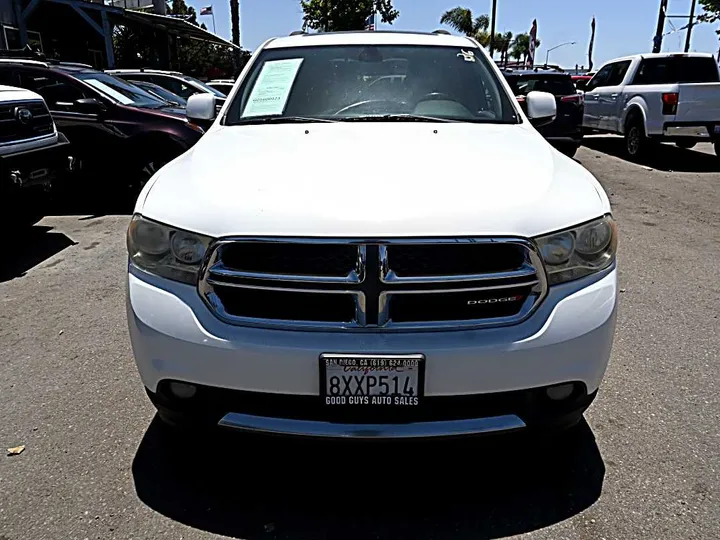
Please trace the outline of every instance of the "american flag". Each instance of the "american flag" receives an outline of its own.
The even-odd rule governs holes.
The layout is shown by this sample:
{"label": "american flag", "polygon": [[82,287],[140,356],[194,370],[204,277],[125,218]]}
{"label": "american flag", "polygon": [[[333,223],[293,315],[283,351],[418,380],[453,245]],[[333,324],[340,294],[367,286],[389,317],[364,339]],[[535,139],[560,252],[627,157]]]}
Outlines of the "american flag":
{"label": "american flag", "polygon": [[528,67],[534,67],[536,47],[537,35],[537,22],[536,18],[533,22],[532,27],[530,33],[530,38],[528,59]]}
{"label": "american flag", "polygon": [[375,31],[376,27],[375,22],[375,13],[373,13],[366,19],[365,24],[365,30],[368,31]]}
{"label": "american flag", "polygon": [[207,15],[212,15],[213,13],[212,6],[205,6],[207,7],[202,7],[199,14],[202,16]]}

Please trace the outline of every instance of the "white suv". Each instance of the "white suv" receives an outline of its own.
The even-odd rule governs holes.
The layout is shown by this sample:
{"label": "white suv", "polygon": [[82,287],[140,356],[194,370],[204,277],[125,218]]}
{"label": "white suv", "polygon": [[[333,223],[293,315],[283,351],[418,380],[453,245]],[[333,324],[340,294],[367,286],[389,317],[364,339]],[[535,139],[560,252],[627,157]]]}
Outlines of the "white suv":
{"label": "white suv", "polygon": [[[589,172],[551,147],[533,127],[554,119],[555,97],[539,92],[528,93],[524,115],[498,69],[475,40],[439,34],[359,32],[292,36],[268,41],[255,53],[214,124],[196,146],[160,170],[141,192],[129,230],[128,320],[133,348],[142,381],[164,421],[187,425],[217,425],[240,430],[304,436],[373,438],[454,436],[567,427],[578,422],[596,394],[609,359],[614,332],[617,294],[616,229],[606,193]],[[191,96],[187,115],[199,120],[215,117],[213,96]]]}

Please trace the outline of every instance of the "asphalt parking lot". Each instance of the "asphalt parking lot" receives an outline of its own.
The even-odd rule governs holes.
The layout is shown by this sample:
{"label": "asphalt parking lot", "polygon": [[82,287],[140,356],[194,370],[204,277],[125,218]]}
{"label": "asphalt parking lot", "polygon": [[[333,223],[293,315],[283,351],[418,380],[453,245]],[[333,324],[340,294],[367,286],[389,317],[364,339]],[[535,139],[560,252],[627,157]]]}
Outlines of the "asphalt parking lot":
{"label": "asphalt parking lot", "polygon": [[202,539],[222,536],[253,539],[386,538],[489,538],[528,534],[528,538],[627,539],[715,539],[720,537],[720,278],[720,162],[705,144],[690,152],[666,146],[644,166],[627,162],[620,155],[620,140],[593,136],[576,158],[597,176],[609,193],[620,228],[621,305],[612,362],[599,396],[576,433],[553,442],[518,441],[405,444],[326,444],[217,435],[191,440],[172,438],[160,427],[135,371],[124,318],[125,234],[128,209],[75,202],[56,205],[55,214],[13,239],[0,258],[0,443],[3,449],[25,445],[22,455],[0,457],[0,540],[53,539]]}

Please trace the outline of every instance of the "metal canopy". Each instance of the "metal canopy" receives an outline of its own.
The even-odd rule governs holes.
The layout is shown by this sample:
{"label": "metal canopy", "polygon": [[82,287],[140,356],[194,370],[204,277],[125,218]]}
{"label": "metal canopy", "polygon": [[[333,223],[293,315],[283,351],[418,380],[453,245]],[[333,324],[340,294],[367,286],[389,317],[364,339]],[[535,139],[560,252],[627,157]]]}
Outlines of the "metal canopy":
{"label": "metal canopy", "polygon": [[122,19],[161,28],[169,33],[184,37],[239,49],[239,47],[231,42],[226,40],[187,21],[179,18],[131,10],[123,10],[123,14],[113,16],[115,24],[122,24]]}

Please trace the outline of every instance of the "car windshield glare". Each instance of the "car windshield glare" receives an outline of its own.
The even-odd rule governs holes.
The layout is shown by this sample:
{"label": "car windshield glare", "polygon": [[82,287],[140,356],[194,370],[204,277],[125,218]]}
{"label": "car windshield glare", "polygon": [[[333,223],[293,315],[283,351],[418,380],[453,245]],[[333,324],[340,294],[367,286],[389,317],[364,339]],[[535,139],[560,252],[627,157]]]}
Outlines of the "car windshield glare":
{"label": "car windshield glare", "polygon": [[257,117],[298,118],[344,120],[365,119],[379,121],[449,120],[484,123],[519,123],[518,114],[495,72],[480,50],[472,47],[380,45],[347,45],[343,46],[318,46],[266,49],[253,64],[227,112],[226,124],[258,123]]}
{"label": "car windshield glare", "polygon": [[183,79],[194,84],[194,85],[199,86],[203,88],[208,92],[214,95],[219,98],[226,98],[226,95],[222,92],[214,88],[191,76],[183,75]]}
{"label": "car windshield glare", "polygon": [[124,80],[108,74],[99,72],[86,72],[75,74],[78,78],[91,86],[105,96],[116,102],[137,107],[150,108],[160,108],[166,105],[165,102],[133,84]]}

